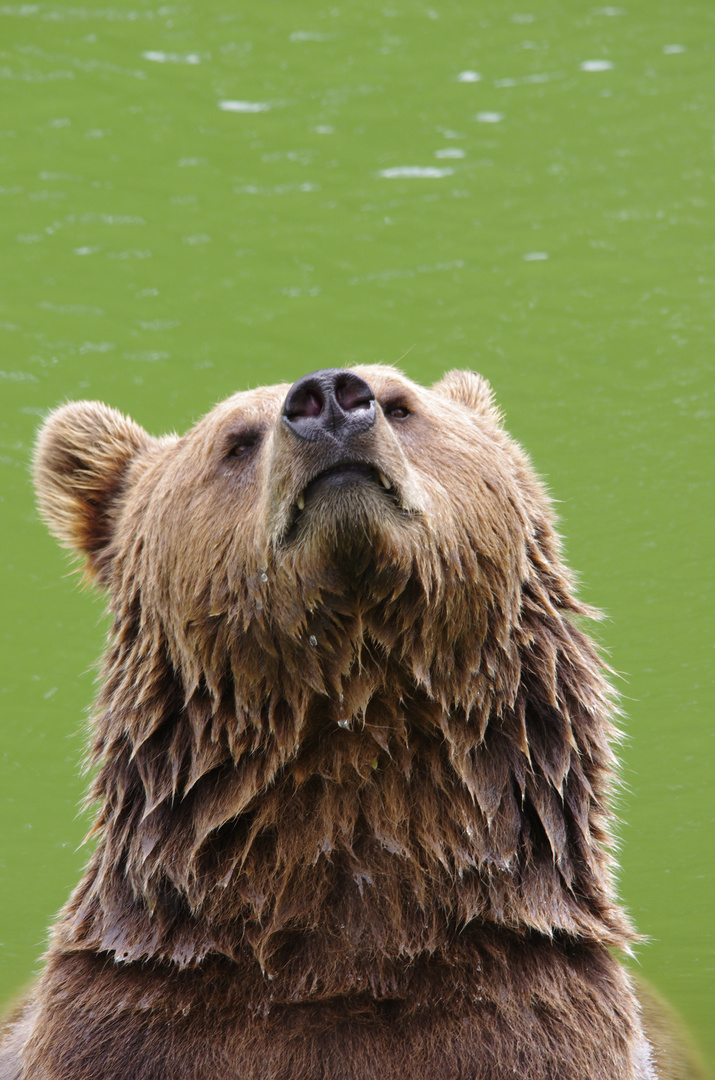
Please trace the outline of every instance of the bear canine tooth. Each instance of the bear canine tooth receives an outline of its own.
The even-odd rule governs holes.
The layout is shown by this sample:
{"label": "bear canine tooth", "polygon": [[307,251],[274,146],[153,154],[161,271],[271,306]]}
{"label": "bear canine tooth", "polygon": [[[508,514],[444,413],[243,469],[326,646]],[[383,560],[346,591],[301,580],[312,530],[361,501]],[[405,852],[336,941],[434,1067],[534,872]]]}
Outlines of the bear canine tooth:
{"label": "bear canine tooth", "polygon": [[383,473],[378,471],[379,479],[382,485],[386,490],[390,490],[392,487],[391,483]]}
{"label": "bear canine tooth", "polygon": [[303,510],[305,506],[305,501],[304,494],[302,491],[297,498],[297,507],[299,511]]}

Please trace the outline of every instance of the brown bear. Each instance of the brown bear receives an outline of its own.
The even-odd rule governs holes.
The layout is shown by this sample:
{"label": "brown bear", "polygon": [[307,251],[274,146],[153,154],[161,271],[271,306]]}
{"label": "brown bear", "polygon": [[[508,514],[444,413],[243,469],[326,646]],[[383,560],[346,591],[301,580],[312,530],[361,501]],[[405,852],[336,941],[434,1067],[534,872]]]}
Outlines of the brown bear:
{"label": "brown bear", "polygon": [[597,653],[579,623],[587,615],[563,563],[549,500],[522,450],[504,432],[487,383],[474,373],[454,371],[426,390],[388,366],[316,371],[296,382],[237,394],[216,407],[184,437],[152,438],[136,424],[97,402],[67,404],[50,415],[38,439],[35,472],[40,509],[54,535],[84,557],[88,575],[107,590],[113,621],[92,728],[95,854],[53,929],[45,970],[6,1033],[0,1076],[44,1080],[425,1080],[647,1080],[657,1075],[630,978],[610,952],[635,936],[613,892],[609,799],[614,775],[612,694]]}

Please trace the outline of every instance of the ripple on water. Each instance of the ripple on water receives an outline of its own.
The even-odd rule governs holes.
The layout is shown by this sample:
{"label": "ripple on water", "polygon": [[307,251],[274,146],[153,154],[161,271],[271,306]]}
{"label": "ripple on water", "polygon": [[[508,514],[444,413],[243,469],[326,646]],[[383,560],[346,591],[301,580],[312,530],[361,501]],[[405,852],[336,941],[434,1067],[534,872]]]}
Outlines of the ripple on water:
{"label": "ripple on water", "polygon": [[256,113],[265,112],[270,109],[270,104],[263,102],[258,102],[231,100],[219,101],[219,107],[222,111],[238,113]]}
{"label": "ripple on water", "polygon": [[599,72],[613,69],[614,65],[613,62],[605,59],[584,60],[580,65],[581,70],[589,72]]}
{"label": "ripple on water", "polygon": [[142,53],[143,58],[150,61],[160,63],[176,63],[181,64],[196,65],[201,62],[201,57],[197,54],[193,53],[185,54],[170,53],[157,50],[150,50]]}
{"label": "ripple on water", "polygon": [[453,175],[454,170],[448,167],[442,168],[431,166],[399,166],[378,171],[378,175],[383,178],[441,178]]}

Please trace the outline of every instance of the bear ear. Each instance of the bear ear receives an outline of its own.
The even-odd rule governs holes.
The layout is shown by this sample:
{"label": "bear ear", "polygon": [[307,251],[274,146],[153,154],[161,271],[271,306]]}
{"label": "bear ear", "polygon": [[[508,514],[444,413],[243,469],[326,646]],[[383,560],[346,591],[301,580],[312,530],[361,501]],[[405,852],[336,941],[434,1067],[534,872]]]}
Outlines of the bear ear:
{"label": "bear ear", "polygon": [[445,374],[443,378],[432,386],[432,390],[482,414],[491,416],[498,420],[502,418],[494,402],[494,395],[491,387],[487,380],[474,371],[453,369]]}
{"label": "bear ear", "polygon": [[112,538],[114,516],[118,500],[127,482],[129,468],[135,458],[155,441],[138,425],[118,412],[98,402],[80,401],[64,405],[51,413],[39,433],[34,460],[34,478],[39,510],[51,533],[65,546],[87,558],[87,567],[91,575],[102,579],[107,568],[102,556]]}

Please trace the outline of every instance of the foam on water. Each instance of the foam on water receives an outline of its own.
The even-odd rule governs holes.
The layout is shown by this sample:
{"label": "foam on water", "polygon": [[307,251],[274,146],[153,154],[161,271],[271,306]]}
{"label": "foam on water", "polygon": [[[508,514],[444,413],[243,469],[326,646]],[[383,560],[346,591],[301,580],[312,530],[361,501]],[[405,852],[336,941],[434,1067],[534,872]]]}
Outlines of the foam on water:
{"label": "foam on water", "polygon": [[540,261],[547,260],[549,257],[548,253],[544,252],[537,251],[533,252],[530,252],[523,255],[523,261]]}
{"label": "foam on water", "polygon": [[460,159],[465,157],[465,150],[455,147],[449,147],[441,149],[435,151],[435,157],[439,159]]}
{"label": "foam on water", "polygon": [[504,118],[504,114],[497,112],[487,111],[483,111],[476,114],[474,118],[477,121],[483,123],[500,123]]}
{"label": "foam on water", "polygon": [[482,75],[475,71],[467,70],[460,73],[457,77],[457,81],[461,82],[470,83],[481,81]]}

